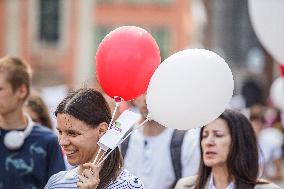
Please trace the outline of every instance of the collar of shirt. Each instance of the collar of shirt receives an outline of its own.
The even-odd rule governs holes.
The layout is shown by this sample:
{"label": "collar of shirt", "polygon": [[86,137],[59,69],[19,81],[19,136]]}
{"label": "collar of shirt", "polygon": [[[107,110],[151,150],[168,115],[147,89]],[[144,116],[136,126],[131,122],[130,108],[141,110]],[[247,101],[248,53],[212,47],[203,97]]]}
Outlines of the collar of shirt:
{"label": "collar of shirt", "polygon": [[[209,182],[208,189],[216,189],[216,188],[213,182],[213,174],[211,173]],[[233,182],[229,182],[231,183],[225,188],[228,189],[234,189],[234,185]]]}

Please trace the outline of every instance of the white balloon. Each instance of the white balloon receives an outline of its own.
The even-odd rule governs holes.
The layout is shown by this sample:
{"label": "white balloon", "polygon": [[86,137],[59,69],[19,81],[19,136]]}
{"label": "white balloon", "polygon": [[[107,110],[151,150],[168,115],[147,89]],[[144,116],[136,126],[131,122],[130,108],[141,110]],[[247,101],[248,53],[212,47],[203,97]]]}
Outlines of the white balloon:
{"label": "white balloon", "polygon": [[257,36],[262,44],[271,55],[280,63],[284,65],[284,7],[284,0],[249,0],[248,3],[249,13],[253,28]]}
{"label": "white balloon", "polygon": [[151,79],[147,90],[146,101],[150,117],[154,120],[167,127],[185,130],[202,126],[207,124],[217,118],[226,108],[233,94],[234,83],[232,73],[226,62],[218,55],[210,51],[202,49],[187,49],[174,54],[162,62],[153,75]]}
{"label": "white balloon", "polygon": [[280,77],[273,81],[273,82],[270,89],[270,96],[272,101],[275,106],[283,111],[284,111],[284,78],[282,77]]}

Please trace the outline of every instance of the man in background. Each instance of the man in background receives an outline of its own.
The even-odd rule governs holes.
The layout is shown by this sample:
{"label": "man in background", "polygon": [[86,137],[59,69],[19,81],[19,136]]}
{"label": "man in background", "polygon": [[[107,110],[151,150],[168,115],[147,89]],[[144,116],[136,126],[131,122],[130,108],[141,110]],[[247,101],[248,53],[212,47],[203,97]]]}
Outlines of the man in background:
{"label": "man in background", "polygon": [[[141,178],[145,185],[145,188],[150,189],[169,189],[174,187],[176,182],[179,178],[196,174],[198,169],[200,160],[199,145],[199,134],[200,129],[194,129],[187,131],[176,130],[169,128],[167,128],[154,121],[147,121],[141,128],[136,131],[122,143],[121,150],[124,157],[125,168],[132,172],[134,174]],[[137,105],[141,114],[141,123],[146,119],[148,112],[146,104],[145,95],[138,97],[135,102]]]}
{"label": "man in background", "polygon": [[32,122],[31,117],[23,112],[23,105],[30,92],[30,84],[31,76],[29,67],[19,58],[8,56],[0,59],[0,115],[1,119],[0,126],[1,131],[0,138],[0,189],[4,188],[23,189],[31,189],[44,188],[50,176],[65,169],[62,152],[58,144],[57,138],[50,129],[44,127]]}

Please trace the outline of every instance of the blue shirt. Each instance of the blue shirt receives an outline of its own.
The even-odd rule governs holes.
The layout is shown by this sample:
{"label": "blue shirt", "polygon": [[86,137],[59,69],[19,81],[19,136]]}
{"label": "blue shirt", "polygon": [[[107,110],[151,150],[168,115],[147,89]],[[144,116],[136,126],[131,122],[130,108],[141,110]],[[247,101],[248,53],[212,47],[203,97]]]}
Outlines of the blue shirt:
{"label": "blue shirt", "polygon": [[[52,176],[45,187],[45,189],[77,189],[77,185],[76,184],[79,180],[79,179],[77,174],[78,168],[71,169],[73,170],[59,172],[59,173]],[[108,185],[107,189],[144,189],[144,186],[141,180],[137,177],[133,175],[128,171],[126,170],[122,170],[119,176],[117,177],[115,181],[110,181],[112,182]]]}
{"label": "blue shirt", "polygon": [[56,135],[52,133],[52,131],[44,127],[39,125],[35,125],[32,130],[30,134],[25,140],[23,145],[20,149],[16,150],[11,150],[7,149],[4,145],[4,135],[10,131],[1,129],[0,138],[0,189],[42,189],[45,185],[50,177],[54,174],[60,171],[65,170],[65,166],[61,149],[58,143]]}

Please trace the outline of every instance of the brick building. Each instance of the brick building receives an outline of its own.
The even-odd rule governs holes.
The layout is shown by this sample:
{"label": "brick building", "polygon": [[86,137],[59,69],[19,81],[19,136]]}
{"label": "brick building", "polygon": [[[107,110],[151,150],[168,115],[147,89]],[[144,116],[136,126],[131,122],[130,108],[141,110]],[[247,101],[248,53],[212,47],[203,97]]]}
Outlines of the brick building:
{"label": "brick building", "polygon": [[94,80],[94,58],[97,46],[103,37],[110,31],[116,27],[124,25],[134,25],[142,27],[149,31],[154,36],[160,47],[162,58],[165,58],[171,54],[186,47],[192,39],[192,20],[190,6],[190,1],[185,0],[92,0],[2,0],[0,3],[0,27],[2,28],[0,32],[0,56],[8,55],[14,55],[22,57],[28,61],[32,66],[34,71],[34,86],[41,88],[45,86],[62,84],[66,84],[71,87],[85,85]]}

